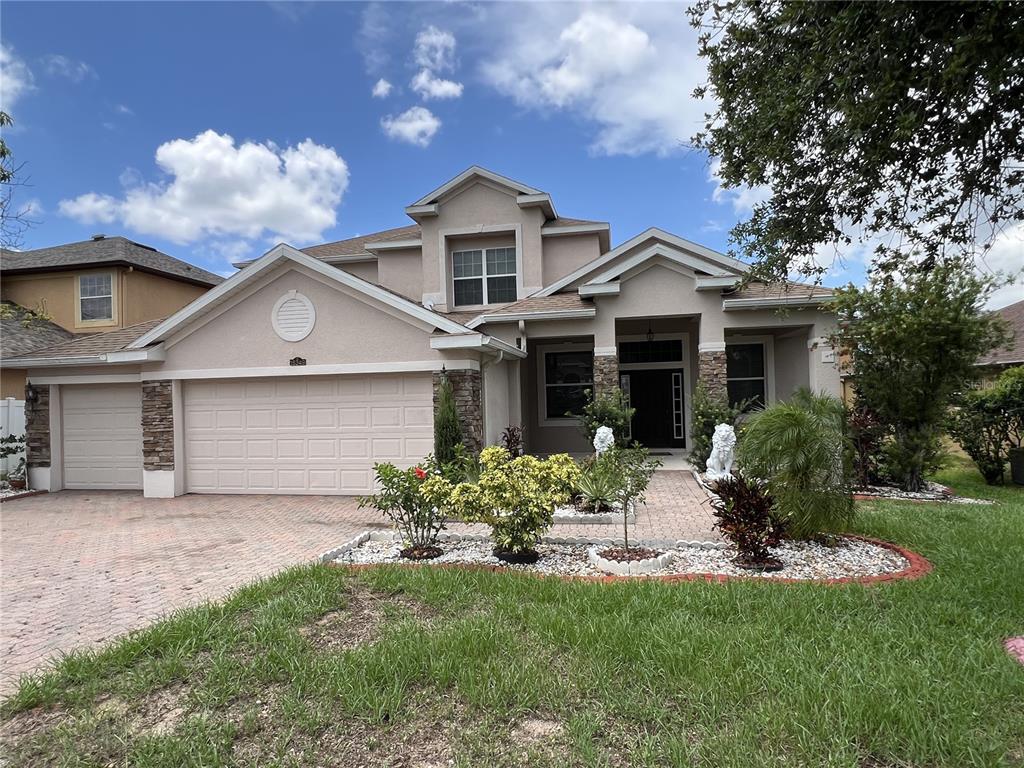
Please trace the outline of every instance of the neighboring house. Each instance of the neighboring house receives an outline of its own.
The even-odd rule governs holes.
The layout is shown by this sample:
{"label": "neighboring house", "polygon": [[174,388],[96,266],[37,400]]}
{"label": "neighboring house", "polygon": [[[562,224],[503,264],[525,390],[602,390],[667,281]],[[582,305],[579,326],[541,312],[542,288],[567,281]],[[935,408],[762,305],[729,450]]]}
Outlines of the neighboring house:
{"label": "neighboring house", "polygon": [[827,290],[802,285],[738,287],[748,265],[659,229],[650,229],[612,248],[608,223],[560,217],[549,194],[475,166],[405,208],[414,225],[302,250],[281,244],[164,321],[44,349],[17,361],[27,367],[33,395],[28,410],[31,480],[36,488],[143,488],[147,497],[197,493],[359,494],[371,490],[375,460],[409,465],[431,451],[436,390],[444,375],[452,382],[468,446],[495,442],[508,424],[523,425],[528,450],[589,452],[577,420],[587,390],[626,389],[636,410],[631,436],[656,449],[688,449],[690,404],[696,381],[733,398],[775,402],[802,387],[839,394],[840,382],[828,336],[834,326]]}
{"label": "neighboring house", "polygon": [[13,398],[20,401],[24,396],[26,380],[25,369],[11,369],[5,366],[3,362],[12,357],[27,354],[35,350],[53,346],[74,338],[73,334],[55,323],[13,302],[2,300],[0,304],[0,398]]}
{"label": "neighboring house", "polygon": [[1024,364],[1024,301],[1020,301],[995,311],[1006,323],[1012,336],[1009,342],[1004,346],[996,349],[981,358],[976,364],[982,368],[982,386],[989,384],[997,378],[1001,372],[1007,368]]}
{"label": "neighboring house", "polygon": [[98,235],[87,241],[28,251],[0,250],[0,295],[5,303],[19,307],[18,320],[24,319],[26,313],[39,316],[29,323],[3,321],[2,367],[2,397],[24,397],[25,369],[12,367],[8,359],[63,340],[53,336],[55,327],[64,329],[68,334],[91,334],[129,326],[150,319],[168,316],[224,280],[220,277],[149,247],[123,238]]}

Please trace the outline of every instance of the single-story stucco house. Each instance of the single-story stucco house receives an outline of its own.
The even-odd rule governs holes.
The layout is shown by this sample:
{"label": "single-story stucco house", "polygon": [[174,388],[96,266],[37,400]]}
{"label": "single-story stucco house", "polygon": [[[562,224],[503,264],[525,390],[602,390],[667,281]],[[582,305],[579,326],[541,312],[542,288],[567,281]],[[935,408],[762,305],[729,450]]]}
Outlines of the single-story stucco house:
{"label": "single-story stucco house", "polygon": [[599,392],[620,384],[636,409],[632,436],[653,448],[685,451],[690,441],[690,403],[697,380],[736,399],[753,397],[769,404],[803,387],[840,394],[840,377],[828,339],[835,321],[826,308],[829,290],[810,286],[737,285],[748,268],[744,263],[654,227],[612,247],[609,223],[560,217],[549,193],[474,166],[404,208],[413,225],[300,250],[282,243],[168,318],[62,344],[20,359],[30,381],[28,415],[30,482],[34,488],[142,488],[146,496],[215,493],[356,494],[371,490],[375,460],[409,464],[431,451],[435,392],[444,374],[452,383],[469,445],[495,443],[508,424],[523,426],[528,450],[538,453],[587,451],[575,420],[589,388]]}

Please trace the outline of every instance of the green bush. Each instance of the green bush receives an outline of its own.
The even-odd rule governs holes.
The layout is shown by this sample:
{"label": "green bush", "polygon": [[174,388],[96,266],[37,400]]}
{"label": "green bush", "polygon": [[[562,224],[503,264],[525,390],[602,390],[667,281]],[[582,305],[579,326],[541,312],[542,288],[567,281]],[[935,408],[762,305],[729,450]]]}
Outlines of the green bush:
{"label": "green bush", "polygon": [[446,375],[442,374],[442,378],[439,386],[437,411],[434,422],[434,451],[437,462],[443,466],[459,460],[458,447],[462,445],[463,435],[451,383]]}
{"label": "green bush", "polygon": [[444,527],[444,519],[440,512],[421,492],[423,484],[437,472],[433,461],[429,456],[422,465],[402,470],[389,463],[376,463],[374,469],[379,492],[360,499],[359,507],[373,507],[390,519],[402,537],[407,549],[402,551],[404,556],[419,557],[436,544],[438,534]]}
{"label": "green bush", "polygon": [[1024,366],[1016,366],[1005,371],[1000,375],[996,385],[1000,392],[1004,410],[1007,414],[1008,424],[1009,441],[1011,448],[1024,448]]}
{"label": "green bush", "polygon": [[542,535],[552,525],[555,505],[566,503],[579,482],[579,466],[566,454],[557,454],[543,460],[531,455],[513,457],[501,446],[489,446],[480,453],[481,471],[477,482],[454,482],[442,474],[434,474],[422,486],[423,497],[438,508],[446,510],[468,522],[484,522],[491,526],[495,549],[499,556],[536,557],[535,548]]}
{"label": "green bush", "polygon": [[1024,366],[1005,370],[990,389],[970,391],[961,396],[955,408],[951,409],[947,425],[949,433],[972,459],[989,485],[1004,483],[1005,468],[1011,448],[1020,448],[1024,437]]}
{"label": "green bush", "polygon": [[691,407],[691,447],[689,459],[693,467],[702,472],[712,451],[712,438],[716,425],[723,423],[736,427],[750,401],[745,401],[734,407],[729,405],[727,395],[712,395],[701,381],[697,383]]}
{"label": "green bush", "polygon": [[588,458],[581,467],[581,474],[577,486],[578,494],[582,502],[581,506],[586,512],[600,513],[610,509],[615,502],[619,481],[618,474],[611,455],[611,450],[595,457]]}
{"label": "green bush", "polygon": [[631,422],[636,410],[629,406],[626,394],[617,387],[610,392],[600,394],[596,397],[588,390],[587,395],[587,402],[583,410],[581,426],[588,442],[592,446],[595,435],[599,427],[606,426],[612,429],[617,446],[624,447],[628,446]]}
{"label": "green bush", "polygon": [[854,509],[850,486],[849,451],[844,429],[844,408],[841,400],[827,395],[815,395],[803,389],[788,402],[777,404],[752,415],[745,425],[737,456],[744,475],[766,480],[768,490],[775,501],[777,513],[784,519],[792,535],[797,538],[812,538],[822,534],[837,533],[846,529],[852,520]]}

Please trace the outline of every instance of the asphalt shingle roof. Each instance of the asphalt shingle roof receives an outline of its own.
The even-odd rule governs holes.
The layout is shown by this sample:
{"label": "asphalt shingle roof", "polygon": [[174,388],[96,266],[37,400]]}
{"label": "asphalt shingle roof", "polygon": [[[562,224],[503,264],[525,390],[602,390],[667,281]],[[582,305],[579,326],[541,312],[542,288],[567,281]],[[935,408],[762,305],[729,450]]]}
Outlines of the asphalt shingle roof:
{"label": "asphalt shingle roof", "polygon": [[1005,346],[992,351],[979,360],[979,364],[986,365],[1004,365],[1020,363],[1024,362],[1024,300],[995,311],[1008,323],[1013,339]]}
{"label": "asphalt shingle roof", "polygon": [[224,278],[152,248],[118,236],[103,238],[26,251],[12,251],[0,248],[0,271],[11,274],[52,271],[97,265],[116,264],[130,265],[142,270],[203,285],[212,286],[219,284]]}
{"label": "asphalt shingle roof", "polygon": [[583,299],[575,292],[542,296],[529,297],[500,308],[484,310],[476,314],[490,316],[523,314],[527,313],[590,309],[594,308],[592,301]]}
{"label": "asphalt shingle roof", "polygon": [[723,298],[732,299],[763,298],[801,298],[828,297],[833,295],[833,291],[823,286],[792,282],[782,283],[771,283],[751,282],[740,290],[732,292],[726,292]]}
{"label": "asphalt shingle roof", "polygon": [[0,357],[5,363],[9,358],[29,353],[35,350],[56,345],[74,338],[74,334],[48,320],[34,317],[28,310],[13,302],[4,300],[5,309],[0,316]]}
{"label": "asphalt shingle roof", "polygon": [[[166,318],[160,318],[139,323],[120,329],[77,337],[71,340],[48,347],[36,349],[21,357],[32,358],[78,358],[97,357],[103,354],[123,350],[131,343],[162,322]],[[18,363],[18,357],[3,361],[7,364]]]}

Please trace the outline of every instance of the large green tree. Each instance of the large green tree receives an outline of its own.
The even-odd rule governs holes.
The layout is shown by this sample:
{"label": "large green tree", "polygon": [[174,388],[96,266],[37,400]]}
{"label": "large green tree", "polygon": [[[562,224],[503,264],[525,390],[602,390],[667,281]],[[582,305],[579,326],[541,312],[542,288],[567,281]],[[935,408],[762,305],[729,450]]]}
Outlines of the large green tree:
{"label": "large green tree", "polygon": [[26,228],[32,223],[28,218],[29,210],[16,208],[14,202],[14,188],[25,183],[20,177],[21,166],[15,163],[13,153],[6,140],[7,130],[14,124],[11,115],[0,110],[0,246],[12,248],[21,246],[21,238]]}
{"label": "large green tree", "polygon": [[981,310],[992,285],[955,263],[942,262],[931,268],[911,270],[901,280],[876,272],[865,288],[850,286],[837,292],[834,306],[840,323],[836,341],[841,348],[850,352],[853,381],[858,401],[869,407],[888,428],[892,438],[887,447],[886,469],[907,491],[921,490],[926,472],[934,468],[940,455],[940,440],[951,399],[956,392],[968,387],[977,374],[977,358],[1007,339],[1004,323],[995,315]]}
{"label": "large green tree", "polygon": [[700,53],[707,61],[710,82],[697,93],[713,95],[718,106],[694,142],[722,160],[718,173],[726,186],[767,186],[772,192],[732,234],[741,251],[754,258],[756,275],[779,280],[796,270],[816,277],[829,267],[813,257],[831,244],[840,253],[856,236],[880,241],[875,258],[881,271],[898,269],[912,252],[915,261],[964,260],[985,249],[999,229],[1024,217],[1024,2],[785,2],[781,0],[700,0],[691,10],[691,19],[700,32]]}

